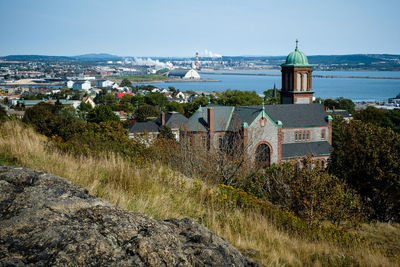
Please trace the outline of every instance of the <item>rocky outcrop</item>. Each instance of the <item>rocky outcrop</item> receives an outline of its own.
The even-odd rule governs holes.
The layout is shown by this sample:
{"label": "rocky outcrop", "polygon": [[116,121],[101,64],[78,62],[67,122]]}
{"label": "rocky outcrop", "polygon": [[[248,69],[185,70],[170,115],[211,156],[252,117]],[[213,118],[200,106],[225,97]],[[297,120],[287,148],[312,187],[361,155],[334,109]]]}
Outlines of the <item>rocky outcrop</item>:
{"label": "rocky outcrop", "polygon": [[255,262],[243,255],[226,241],[190,219],[159,221],[140,214],[124,210],[101,199],[90,196],[86,190],[76,186],[64,178],[25,168],[7,167],[0,165],[0,266],[12,265],[16,266],[33,265],[37,266],[58,265],[79,265],[158,266],[259,266]]}

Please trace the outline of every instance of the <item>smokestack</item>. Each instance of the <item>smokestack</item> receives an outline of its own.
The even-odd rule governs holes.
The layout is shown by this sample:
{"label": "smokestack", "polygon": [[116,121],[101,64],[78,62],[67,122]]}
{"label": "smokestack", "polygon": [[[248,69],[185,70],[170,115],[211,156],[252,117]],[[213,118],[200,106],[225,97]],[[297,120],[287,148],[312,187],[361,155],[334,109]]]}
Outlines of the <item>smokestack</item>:
{"label": "smokestack", "polygon": [[213,132],[214,131],[213,124],[213,109],[212,107],[208,107],[207,111],[209,130],[209,132]]}
{"label": "smokestack", "polygon": [[325,112],[327,112],[328,108],[329,107],[325,106]]}
{"label": "smokestack", "polygon": [[197,71],[199,68],[199,63],[198,52],[196,52],[196,58],[195,67]]}
{"label": "smokestack", "polygon": [[335,106],[333,106],[333,113],[335,110]]}
{"label": "smokestack", "polygon": [[165,113],[163,112],[161,112],[161,126],[165,125]]}

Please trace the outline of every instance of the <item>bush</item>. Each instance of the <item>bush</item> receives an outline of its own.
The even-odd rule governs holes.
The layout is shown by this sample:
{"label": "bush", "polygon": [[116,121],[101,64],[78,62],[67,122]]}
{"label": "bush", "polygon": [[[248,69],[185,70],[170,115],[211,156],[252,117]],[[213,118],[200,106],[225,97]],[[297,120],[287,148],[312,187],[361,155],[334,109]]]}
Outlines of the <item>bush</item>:
{"label": "bush", "polygon": [[337,139],[334,143],[334,149],[331,155],[330,162],[328,166],[330,172],[340,178],[355,189],[361,195],[364,205],[369,209],[369,218],[385,221],[400,221],[400,135],[394,132],[389,128],[384,128],[368,123],[354,120],[348,123],[342,122],[338,128]]}

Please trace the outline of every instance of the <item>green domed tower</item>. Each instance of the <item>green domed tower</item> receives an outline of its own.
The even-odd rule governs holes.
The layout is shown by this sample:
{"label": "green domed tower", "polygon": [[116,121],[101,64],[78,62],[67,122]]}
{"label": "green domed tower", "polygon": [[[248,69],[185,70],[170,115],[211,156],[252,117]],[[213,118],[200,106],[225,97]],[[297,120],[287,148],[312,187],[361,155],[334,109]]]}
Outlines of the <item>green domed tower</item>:
{"label": "green domed tower", "polygon": [[308,63],[306,55],[298,50],[298,42],[296,39],[296,46],[295,51],[291,52],[287,57],[285,63],[281,65],[282,79],[281,102],[283,104],[313,104],[312,78],[312,65]]}

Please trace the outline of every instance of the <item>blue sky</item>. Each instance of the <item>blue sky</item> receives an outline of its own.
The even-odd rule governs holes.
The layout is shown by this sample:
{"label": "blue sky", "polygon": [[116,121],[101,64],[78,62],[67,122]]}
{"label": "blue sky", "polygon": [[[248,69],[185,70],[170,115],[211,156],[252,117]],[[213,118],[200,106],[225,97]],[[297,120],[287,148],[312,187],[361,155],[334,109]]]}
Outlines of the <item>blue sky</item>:
{"label": "blue sky", "polygon": [[324,54],[383,53],[400,54],[400,20],[399,16],[400,0],[305,0],[301,1],[287,0],[274,1],[260,0],[131,0],[0,0],[0,56],[12,54],[75,55],[90,53],[109,53],[122,56],[192,56],[197,51],[207,50],[224,55],[286,55],[295,48],[295,38],[299,38],[299,49],[309,55]]}

